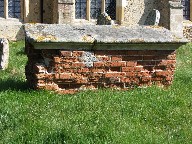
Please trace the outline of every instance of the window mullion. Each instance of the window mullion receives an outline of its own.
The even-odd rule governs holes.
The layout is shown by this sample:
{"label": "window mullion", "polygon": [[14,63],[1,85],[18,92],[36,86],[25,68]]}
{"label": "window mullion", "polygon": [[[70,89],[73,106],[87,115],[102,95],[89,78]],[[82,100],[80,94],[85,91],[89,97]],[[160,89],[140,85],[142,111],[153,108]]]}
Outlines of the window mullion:
{"label": "window mullion", "polygon": [[86,9],[86,18],[89,22],[90,20],[90,11],[91,7],[90,9],[91,1],[92,0],[87,0]]}
{"label": "window mullion", "polygon": [[6,18],[7,20],[8,16],[8,0],[4,0],[4,18]]}
{"label": "window mullion", "polygon": [[102,6],[101,11],[102,13],[105,12],[105,0],[102,0]]}

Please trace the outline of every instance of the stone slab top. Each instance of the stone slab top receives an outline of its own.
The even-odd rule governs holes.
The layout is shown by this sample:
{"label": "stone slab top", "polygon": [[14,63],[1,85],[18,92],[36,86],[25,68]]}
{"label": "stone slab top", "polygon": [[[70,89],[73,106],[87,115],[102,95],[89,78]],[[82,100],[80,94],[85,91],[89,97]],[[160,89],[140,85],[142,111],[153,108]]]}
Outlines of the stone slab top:
{"label": "stone slab top", "polygon": [[153,43],[166,43],[183,44],[188,42],[186,39],[178,37],[174,35],[168,30],[162,27],[156,26],[130,26],[106,25],[80,25],[58,24],[26,24],[25,27],[26,36],[26,40],[31,43],[47,43],[45,42],[52,43],[76,43],[91,44],[95,43],[102,44],[109,44],[113,43],[120,44],[132,44]]}

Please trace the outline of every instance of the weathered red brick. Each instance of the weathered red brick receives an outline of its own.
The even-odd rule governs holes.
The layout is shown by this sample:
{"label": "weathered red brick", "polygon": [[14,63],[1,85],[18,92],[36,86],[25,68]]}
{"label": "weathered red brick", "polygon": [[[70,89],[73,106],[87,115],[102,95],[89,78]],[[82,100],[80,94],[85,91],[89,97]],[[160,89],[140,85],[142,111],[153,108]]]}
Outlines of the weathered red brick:
{"label": "weathered red brick", "polygon": [[82,62],[76,62],[72,63],[71,67],[74,68],[80,68],[85,67],[85,64]]}
{"label": "weathered red brick", "polygon": [[94,73],[97,72],[105,72],[109,70],[110,69],[104,68],[96,68],[92,67],[94,68],[90,68],[90,71]]}
{"label": "weathered red brick", "polygon": [[85,76],[87,75],[83,73],[71,73],[71,79],[80,79]]}
{"label": "weathered red brick", "polygon": [[100,60],[98,61],[108,62],[106,61],[111,61],[111,57],[109,56],[98,56],[96,57]]}
{"label": "weathered red brick", "polygon": [[71,68],[71,63],[62,63],[61,66],[66,69],[67,68]]}
{"label": "weathered red brick", "polygon": [[149,76],[147,77],[143,76],[145,77],[141,77],[141,81],[144,82],[146,82],[151,81],[151,77]]}
{"label": "weathered red brick", "polygon": [[135,77],[136,75],[136,73],[134,72],[126,72],[126,75],[124,76],[129,77]]}
{"label": "weathered red brick", "polygon": [[102,78],[98,77],[90,77],[89,76],[88,81],[92,83],[94,82],[95,83],[99,82]]}
{"label": "weathered red brick", "polygon": [[88,78],[86,77],[82,77],[77,79],[76,78],[75,83],[80,84],[84,84],[88,83]]}
{"label": "weathered red brick", "polygon": [[126,66],[131,67],[133,67],[137,65],[137,61],[127,61],[126,64]]}
{"label": "weathered red brick", "polygon": [[141,66],[136,66],[134,67],[134,71],[138,71],[136,72],[141,71],[143,70],[143,66],[139,65]]}
{"label": "weathered red brick", "polygon": [[166,66],[166,69],[165,70],[171,71],[175,71],[176,67],[175,65],[170,65]]}
{"label": "weathered red brick", "polygon": [[138,77],[131,77],[130,79],[131,81],[131,85],[132,83],[134,87],[134,85],[139,85],[140,81]]}
{"label": "weathered red brick", "polygon": [[78,70],[77,68],[75,72],[80,73],[89,73],[90,72],[89,68],[79,68]]}
{"label": "weathered red brick", "polygon": [[102,67],[106,66],[105,65],[105,62],[104,62],[98,61],[100,62],[95,62],[94,61],[93,66],[97,68]]}
{"label": "weathered red brick", "polygon": [[171,54],[173,55],[168,55],[167,58],[169,60],[175,60],[176,58],[176,54]]}
{"label": "weathered red brick", "polygon": [[64,57],[60,59],[60,62],[65,63],[78,62],[78,58],[76,57]]}
{"label": "weathered red brick", "polygon": [[[37,63],[37,59],[41,58],[40,52],[34,55],[29,55],[30,60],[26,71],[26,73],[34,74],[31,79],[30,76],[26,76],[28,80],[32,83],[31,85],[35,88],[41,88],[59,91],[63,91],[65,93],[73,93],[79,90],[89,89],[90,84],[94,84],[94,88],[103,87],[111,87],[117,89],[127,88],[129,87],[150,85],[154,82],[163,85],[170,85],[173,79],[173,73],[175,69],[176,56],[175,51],[149,50],[137,51],[139,50],[131,50],[129,51],[125,50],[121,51],[117,50],[101,51],[95,51],[95,55],[100,62],[94,62],[93,67],[87,68],[83,62],[79,62],[79,56],[80,58],[85,51],[71,51],[59,50],[47,51],[42,50],[42,54],[44,57],[52,59],[50,62],[48,67],[34,64]],[[46,75],[37,75],[38,74],[44,74]],[[51,86],[53,83],[54,87]],[[53,72],[54,74],[50,73]]]}
{"label": "weathered red brick", "polygon": [[71,73],[60,73],[59,75],[59,79],[71,79]]}
{"label": "weathered red brick", "polygon": [[39,80],[34,81],[39,85],[45,85],[46,84],[46,80],[45,79],[41,80],[37,79]]}
{"label": "weathered red brick", "polygon": [[166,66],[171,65],[175,65],[176,64],[176,60],[163,60],[158,64],[159,66],[164,65]]}
{"label": "weathered red brick", "polygon": [[72,54],[74,57],[81,57],[84,52],[85,51],[73,51]]}
{"label": "weathered red brick", "polygon": [[54,76],[55,79],[59,79],[59,75],[61,75],[59,73],[55,73]]}
{"label": "weathered red brick", "polygon": [[168,76],[164,79],[166,79],[166,81],[172,81],[173,80],[173,76]]}
{"label": "weathered red brick", "polygon": [[91,73],[90,72],[89,77],[102,77],[104,73]]}
{"label": "weathered red brick", "polygon": [[137,72],[137,74],[135,74],[139,77],[146,77],[150,76],[150,75],[148,70],[146,70],[142,71]]}
{"label": "weathered red brick", "polygon": [[116,77],[112,77],[108,79],[108,83],[120,83],[120,78]]}
{"label": "weathered red brick", "polygon": [[125,67],[126,66],[126,62],[124,61],[120,61],[118,62],[108,62],[107,61],[106,66],[111,67]]}
{"label": "weathered red brick", "polygon": [[151,79],[153,82],[158,81],[163,81],[165,79],[162,77],[152,77]]}
{"label": "weathered red brick", "polygon": [[114,55],[116,56],[111,56],[111,61],[122,61],[122,56],[120,55]]}
{"label": "weathered red brick", "polygon": [[71,57],[72,55],[72,51],[66,51],[60,50],[60,56],[67,57]]}
{"label": "weathered red brick", "polygon": [[35,74],[35,78],[38,79],[45,79],[46,78],[46,74]]}
{"label": "weathered red brick", "polygon": [[133,67],[122,67],[122,72],[131,72],[135,70],[135,68]]}
{"label": "weathered red brick", "polygon": [[58,85],[52,85],[54,84],[50,85],[46,85],[45,84],[44,89],[49,90],[58,90]]}
{"label": "weathered red brick", "polygon": [[47,75],[46,73],[46,79],[49,80],[53,80],[55,75],[55,74],[48,73]]}
{"label": "weathered red brick", "polygon": [[105,75],[106,78],[117,77],[122,77],[126,75],[126,73],[122,72],[106,72]]}
{"label": "weathered red brick", "polygon": [[173,73],[172,71],[156,71],[155,74],[157,77],[166,77],[174,74]]}
{"label": "weathered red brick", "polygon": [[60,63],[60,57],[58,56],[54,56],[53,59],[54,62],[56,63]]}
{"label": "weathered red brick", "polygon": [[122,77],[121,79],[120,77],[120,82],[125,83],[131,83],[131,79],[127,77]]}

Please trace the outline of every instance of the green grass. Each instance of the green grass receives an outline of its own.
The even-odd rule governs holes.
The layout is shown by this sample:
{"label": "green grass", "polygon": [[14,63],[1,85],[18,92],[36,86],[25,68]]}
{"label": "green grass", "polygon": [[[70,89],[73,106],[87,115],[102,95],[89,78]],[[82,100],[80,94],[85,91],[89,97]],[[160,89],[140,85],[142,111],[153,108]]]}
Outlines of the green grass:
{"label": "green grass", "polygon": [[192,44],[185,45],[177,51],[178,57],[177,69],[173,85],[166,89],[156,87],[152,87],[143,89],[136,89],[129,91],[112,91],[108,90],[88,91],[79,93],[72,95],[61,95],[46,91],[35,91],[28,88],[25,81],[24,70],[25,64],[27,59],[23,51],[24,42],[10,43],[11,56],[9,68],[4,71],[0,71],[0,143],[46,143],[75,143],[89,144],[93,143],[102,144],[106,143],[113,144],[147,144],[152,143],[156,144],[169,143],[182,144],[180,143],[192,144]]}

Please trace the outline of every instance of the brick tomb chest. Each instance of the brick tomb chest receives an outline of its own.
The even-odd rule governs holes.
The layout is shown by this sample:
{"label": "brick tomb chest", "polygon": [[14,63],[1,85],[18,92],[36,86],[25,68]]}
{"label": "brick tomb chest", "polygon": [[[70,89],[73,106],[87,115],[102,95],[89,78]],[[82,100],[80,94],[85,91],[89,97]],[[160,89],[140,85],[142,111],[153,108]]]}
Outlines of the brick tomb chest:
{"label": "brick tomb chest", "polygon": [[176,49],[187,42],[184,39],[176,37],[170,33],[167,29],[161,27],[141,26],[116,26],[74,25],[62,25],[28,24],[26,27],[26,49],[28,60],[26,67],[26,78],[31,87],[38,89],[44,89],[57,91],[61,93],[73,93],[82,90],[104,88],[127,89],[134,87],[138,87],[149,86],[153,84],[167,86],[172,83],[176,62]]}

